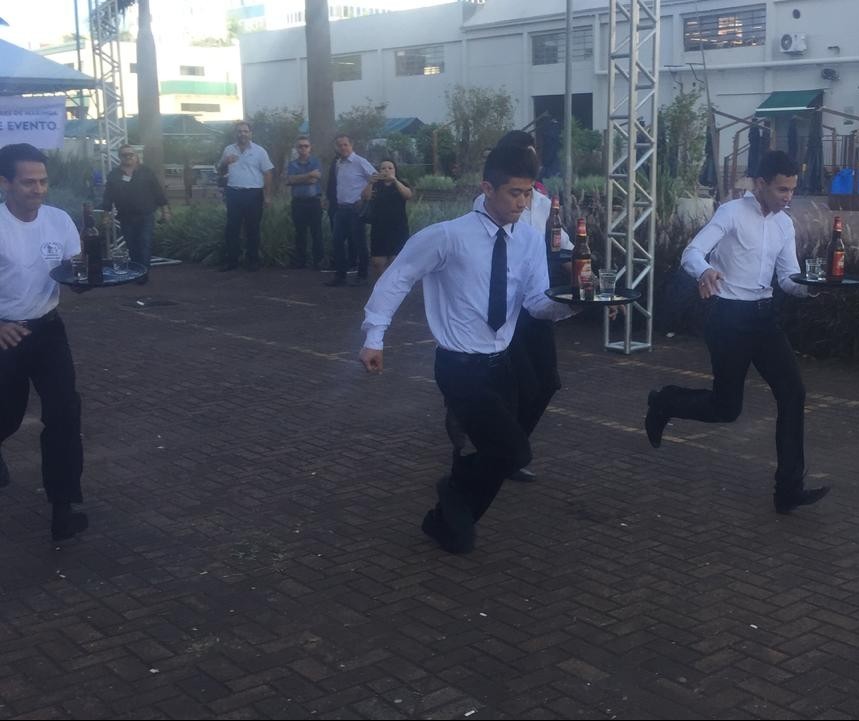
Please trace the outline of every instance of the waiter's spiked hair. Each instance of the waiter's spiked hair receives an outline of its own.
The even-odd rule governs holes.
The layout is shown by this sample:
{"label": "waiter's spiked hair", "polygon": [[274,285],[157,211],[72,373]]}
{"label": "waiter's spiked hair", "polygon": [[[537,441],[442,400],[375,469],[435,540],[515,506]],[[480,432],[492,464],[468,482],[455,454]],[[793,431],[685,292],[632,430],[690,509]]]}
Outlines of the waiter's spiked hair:
{"label": "waiter's spiked hair", "polygon": [[504,146],[497,146],[489,154],[485,162],[483,174],[483,180],[487,181],[496,189],[507,182],[512,178],[526,178],[534,181],[537,176],[538,168],[535,154],[528,147]]}

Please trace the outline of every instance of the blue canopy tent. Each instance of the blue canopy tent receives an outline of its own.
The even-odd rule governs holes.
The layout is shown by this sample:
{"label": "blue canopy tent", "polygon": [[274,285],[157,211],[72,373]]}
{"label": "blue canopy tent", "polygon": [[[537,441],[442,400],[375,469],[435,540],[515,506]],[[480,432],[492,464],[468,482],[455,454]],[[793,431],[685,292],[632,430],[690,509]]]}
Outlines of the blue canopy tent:
{"label": "blue canopy tent", "polygon": [[9,96],[40,94],[52,94],[97,88],[98,80],[6,41],[0,39],[0,95]]}

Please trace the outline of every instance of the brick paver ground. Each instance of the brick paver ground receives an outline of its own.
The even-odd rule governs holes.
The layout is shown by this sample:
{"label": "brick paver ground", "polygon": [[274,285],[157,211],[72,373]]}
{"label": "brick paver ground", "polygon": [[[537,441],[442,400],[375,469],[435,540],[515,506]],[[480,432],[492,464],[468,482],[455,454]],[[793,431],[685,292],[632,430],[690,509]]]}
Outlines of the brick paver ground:
{"label": "brick paver ground", "polygon": [[441,398],[432,378],[433,348],[417,291],[404,304],[389,335],[383,376],[368,376],[356,361],[365,288],[324,288],[310,271],[218,274],[207,268],[185,265],[156,269],[143,306],[136,286],[62,297],[84,401],[85,490],[92,529],[59,549],[48,540],[49,511],[39,484],[37,402],[20,432],[3,447],[14,481],[0,496],[0,718],[855,718],[859,713],[859,490],[856,469],[859,369],[802,360],[808,389],[807,454],[812,483],[832,483],[836,489],[822,504],[786,517],[771,511],[774,403],[757,375],[750,376],[745,414],[731,427],[681,422],[669,428],[661,450],[651,450],[640,427],[647,390],[662,383],[708,384],[708,359],[700,339],[657,337],[655,351],[628,357],[602,352],[598,327],[573,319],[558,326],[564,385],[534,437],[536,484],[507,483],[480,526],[476,551],[449,557],[422,535],[418,526],[448,459]]}

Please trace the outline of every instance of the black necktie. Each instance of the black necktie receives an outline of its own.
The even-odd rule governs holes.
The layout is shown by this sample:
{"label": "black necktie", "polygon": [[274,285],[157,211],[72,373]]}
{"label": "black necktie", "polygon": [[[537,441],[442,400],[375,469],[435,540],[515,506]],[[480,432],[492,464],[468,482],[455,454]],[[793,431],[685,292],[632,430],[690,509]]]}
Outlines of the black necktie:
{"label": "black necktie", "polygon": [[506,296],[507,290],[507,256],[506,235],[503,228],[499,228],[496,237],[493,250],[489,289],[488,324],[495,332],[506,322],[507,308]]}

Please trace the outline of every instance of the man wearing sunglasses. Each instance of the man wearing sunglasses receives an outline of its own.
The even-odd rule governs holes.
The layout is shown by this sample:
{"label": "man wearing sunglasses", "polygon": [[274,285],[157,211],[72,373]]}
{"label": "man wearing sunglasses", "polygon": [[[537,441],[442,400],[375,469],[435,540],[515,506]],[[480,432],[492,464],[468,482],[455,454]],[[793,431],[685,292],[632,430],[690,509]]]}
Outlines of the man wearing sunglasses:
{"label": "man wearing sunglasses", "polygon": [[[131,145],[123,145],[119,150],[120,164],[108,173],[103,197],[102,208],[109,213],[115,206],[123,237],[132,261],[150,268],[156,210],[160,209],[162,221],[170,221],[171,215],[163,185],[151,169],[141,164],[137,153]],[[140,284],[148,282],[147,273],[138,280]]]}
{"label": "man wearing sunglasses", "polygon": [[321,189],[321,165],[319,159],[311,154],[311,142],[307,136],[300,136],[295,143],[297,157],[288,164],[285,177],[285,183],[292,187],[291,214],[295,231],[295,249],[290,268],[305,268],[307,264],[306,236],[309,229],[312,241],[312,263],[315,270],[320,268],[323,256]]}

